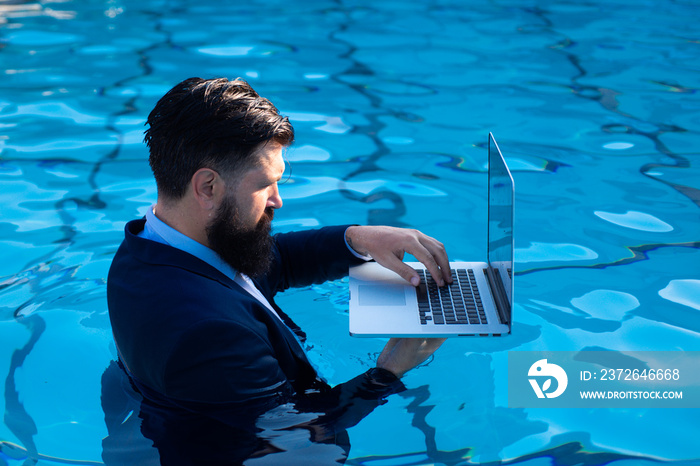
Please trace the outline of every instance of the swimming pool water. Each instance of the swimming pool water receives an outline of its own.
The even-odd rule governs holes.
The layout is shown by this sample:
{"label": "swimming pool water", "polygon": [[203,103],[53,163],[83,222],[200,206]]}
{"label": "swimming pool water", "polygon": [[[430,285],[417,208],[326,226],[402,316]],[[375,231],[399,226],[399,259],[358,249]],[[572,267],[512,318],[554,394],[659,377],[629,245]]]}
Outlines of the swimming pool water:
{"label": "swimming pool water", "polygon": [[[700,350],[700,30],[697,26],[700,4],[694,1],[382,1],[245,2],[129,0],[69,1],[0,2],[0,206],[0,376],[4,381],[0,405],[0,465],[101,464],[101,440],[107,433],[100,401],[101,375],[115,355],[107,316],[105,282],[111,258],[122,239],[124,222],[143,214],[157,196],[142,141],[145,117],[161,95],[186,76],[245,78],[293,121],[298,141],[290,151],[291,177],[280,189],[285,202],[274,223],[276,232],[349,222],[415,227],[444,241],[453,260],[485,256],[486,137],[492,130],[514,172],[516,187],[516,299],[513,334],[503,339],[450,339],[429,363],[406,376],[408,391],[395,396],[350,431],[352,447],[348,464],[385,465],[486,463],[600,465],[700,464],[698,412],[691,409],[508,409],[506,357],[510,350]],[[331,383],[344,382],[372,365],[384,341],[348,337],[346,281],[287,292],[279,302],[309,334],[309,356]]]}

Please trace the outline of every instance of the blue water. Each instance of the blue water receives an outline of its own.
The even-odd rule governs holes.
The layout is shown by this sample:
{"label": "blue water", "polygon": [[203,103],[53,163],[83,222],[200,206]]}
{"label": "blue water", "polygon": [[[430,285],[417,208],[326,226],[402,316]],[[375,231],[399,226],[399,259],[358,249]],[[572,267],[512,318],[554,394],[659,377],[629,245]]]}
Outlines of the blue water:
{"label": "blue water", "polygon": [[[0,206],[0,376],[4,381],[0,404],[0,465],[100,464],[102,438],[107,434],[100,399],[100,377],[115,355],[107,316],[105,279],[125,222],[143,214],[156,195],[142,139],[144,119],[159,97],[184,77],[242,76],[290,117],[297,131],[297,145],[290,151],[291,177],[281,188],[285,204],[274,220],[277,232],[348,222],[410,226],[442,239],[453,260],[485,257],[486,135],[493,131],[514,173],[516,188],[516,301],[512,336],[499,339],[450,339],[432,361],[406,376],[408,391],[394,397],[351,430],[350,464],[381,465],[508,463],[532,466],[562,464],[640,466],[669,461],[681,465],[700,464],[698,411],[690,409],[512,409],[507,406],[507,353],[512,350],[700,350],[700,27],[700,4],[695,1],[442,1],[428,2],[278,1],[252,2],[125,0],[67,2],[0,2]],[[309,355],[332,384],[346,381],[372,365],[384,341],[348,337],[346,281],[289,292],[278,301],[309,334]]]}

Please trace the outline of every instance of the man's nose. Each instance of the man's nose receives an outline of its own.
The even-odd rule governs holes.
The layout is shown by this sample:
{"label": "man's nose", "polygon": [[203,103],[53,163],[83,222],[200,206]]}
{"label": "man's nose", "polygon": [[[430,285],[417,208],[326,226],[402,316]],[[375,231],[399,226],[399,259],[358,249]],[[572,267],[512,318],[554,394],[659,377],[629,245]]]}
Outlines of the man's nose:
{"label": "man's nose", "polygon": [[275,186],[275,189],[271,196],[268,199],[268,201],[266,207],[273,207],[271,208],[277,209],[281,208],[283,204],[283,202],[278,189]]}

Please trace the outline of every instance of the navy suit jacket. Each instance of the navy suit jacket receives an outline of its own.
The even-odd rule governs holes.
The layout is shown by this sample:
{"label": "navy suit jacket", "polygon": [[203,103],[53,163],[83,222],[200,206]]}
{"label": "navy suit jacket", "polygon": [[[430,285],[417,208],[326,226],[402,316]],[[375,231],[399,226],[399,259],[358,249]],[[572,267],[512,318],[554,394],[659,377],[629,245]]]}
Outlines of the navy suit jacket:
{"label": "navy suit jacket", "polygon": [[339,278],[347,274],[349,266],[361,262],[347,248],[344,238],[345,226],[276,235],[271,270],[256,281],[256,285],[285,321],[287,325],[236,283],[207,263],[179,249],[137,236],[144,228],[145,219],[129,222],[125,229],[125,239],[115,256],[109,273],[107,291],[110,319],[120,358],[136,388],[159,413],[166,410],[201,414],[248,433],[254,432],[253,424],[259,415],[288,401],[311,412],[325,411],[324,429],[336,432],[354,424],[390,394],[405,389],[400,381],[385,371],[372,370],[332,389],[318,376],[297,339],[303,340],[306,336],[274,303],[275,294],[288,288],[305,286]]}

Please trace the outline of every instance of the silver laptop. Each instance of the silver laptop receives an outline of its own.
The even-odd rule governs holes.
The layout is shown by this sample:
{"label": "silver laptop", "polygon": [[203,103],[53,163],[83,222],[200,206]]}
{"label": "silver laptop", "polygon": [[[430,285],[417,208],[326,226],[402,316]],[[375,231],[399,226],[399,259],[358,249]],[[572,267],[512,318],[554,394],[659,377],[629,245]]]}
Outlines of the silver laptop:
{"label": "silver laptop", "polygon": [[512,176],[493,136],[489,132],[488,147],[488,199],[487,262],[451,262],[453,284],[439,288],[426,268],[420,262],[408,262],[421,276],[421,285],[413,287],[397,274],[372,261],[350,269],[350,334],[354,336],[375,337],[409,337],[498,336],[510,333],[513,301],[513,225],[514,185]]}

